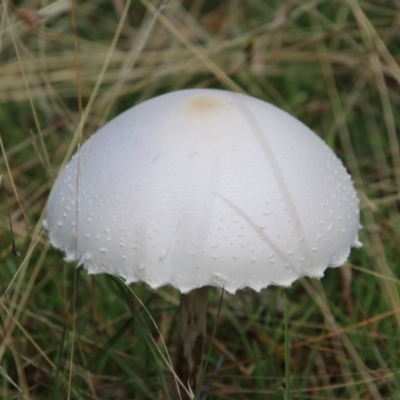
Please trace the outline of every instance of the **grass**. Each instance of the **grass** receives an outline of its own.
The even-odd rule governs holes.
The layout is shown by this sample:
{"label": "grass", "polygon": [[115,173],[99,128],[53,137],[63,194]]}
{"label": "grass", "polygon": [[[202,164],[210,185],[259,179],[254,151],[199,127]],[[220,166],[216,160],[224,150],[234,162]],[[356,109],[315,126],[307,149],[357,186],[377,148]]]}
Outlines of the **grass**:
{"label": "grass", "polygon": [[[204,381],[209,399],[289,399],[289,383],[291,399],[400,399],[399,352],[400,160],[398,138],[400,119],[400,42],[398,34],[400,7],[396,1],[333,0],[276,2],[271,0],[223,1],[204,0],[157,2],[153,0],[76,2],[72,19],[70,1],[34,1],[2,2],[0,6],[0,130],[1,139],[0,172],[3,176],[0,227],[0,316],[1,326],[0,359],[1,399],[167,399],[172,376],[165,360],[174,348],[178,293],[168,286],[156,292],[139,283],[128,288],[110,276],[90,276],[63,261],[61,254],[50,247],[42,225],[47,197],[59,169],[83,141],[108,120],[133,105],[158,94],[189,87],[213,87],[244,92],[270,102],[290,112],[314,130],[335,150],[354,178],[361,203],[363,228],[360,233],[364,248],[353,251],[345,268],[328,270],[322,282],[303,279],[286,290],[287,337],[285,341],[284,289],[272,287],[259,293],[243,291],[234,296],[225,295],[219,312],[220,291],[212,290],[209,311],[209,353]],[[5,199],[8,203],[15,243],[22,256],[16,258],[11,251],[12,238]],[[290,374],[285,374],[285,359],[290,360]]]}

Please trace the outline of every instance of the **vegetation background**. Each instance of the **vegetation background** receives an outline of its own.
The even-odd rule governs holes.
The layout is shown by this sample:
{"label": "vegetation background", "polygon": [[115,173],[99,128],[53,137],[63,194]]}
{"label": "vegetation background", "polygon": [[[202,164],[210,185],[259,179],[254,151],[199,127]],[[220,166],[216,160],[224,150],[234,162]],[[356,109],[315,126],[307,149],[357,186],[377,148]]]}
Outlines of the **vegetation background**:
{"label": "vegetation background", "polygon": [[[64,262],[61,254],[51,248],[42,225],[48,193],[60,168],[81,143],[107,121],[129,107],[151,97],[182,88],[211,87],[244,92],[270,102],[290,112],[319,134],[335,150],[352,175],[361,201],[363,249],[353,251],[345,268],[328,270],[322,282],[304,279],[285,290],[273,287],[258,293],[243,290],[235,296],[224,296],[218,319],[220,292],[213,289],[209,309],[209,352],[201,398],[206,399],[289,399],[284,388],[290,385],[291,399],[400,399],[400,303],[399,299],[400,221],[400,158],[397,132],[400,124],[400,2],[387,0],[249,0],[245,1],[181,0],[94,0],[88,1],[48,0],[2,1],[0,7],[0,172],[2,176],[0,217],[0,399],[167,399],[172,376],[163,358],[167,348],[173,356],[179,295],[170,287],[155,291],[137,283],[128,288],[109,276],[89,276]],[[288,341],[285,345],[283,292],[287,296]],[[290,376],[285,376],[285,356],[290,356]],[[13,238],[21,257],[16,257],[11,245]]]}

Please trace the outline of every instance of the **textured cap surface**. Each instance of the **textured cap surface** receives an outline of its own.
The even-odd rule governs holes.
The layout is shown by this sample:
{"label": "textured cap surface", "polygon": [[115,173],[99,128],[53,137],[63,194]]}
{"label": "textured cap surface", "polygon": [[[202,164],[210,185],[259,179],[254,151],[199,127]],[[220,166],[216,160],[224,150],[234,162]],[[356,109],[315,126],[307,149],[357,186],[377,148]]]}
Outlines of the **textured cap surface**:
{"label": "textured cap surface", "polygon": [[195,89],[175,92],[154,98],[128,110],[104,126],[85,143],[57,179],[50,196],[47,217],[44,223],[53,245],[65,252],[67,261],[77,260],[91,273],[108,273],[123,277],[128,282],[143,281],[154,288],[169,284],[184,292],[206,285],[224,287],[230,293],[247,286],[258,291],[269,285],[288,286],[301,276],[322,277],[327,266],[341,266],[348,257],[351,246],[358,246],[359,203],[351,178],[340,161],[322,140],[303,124],[285,112],[267,103],[248,96],[213,89]]}

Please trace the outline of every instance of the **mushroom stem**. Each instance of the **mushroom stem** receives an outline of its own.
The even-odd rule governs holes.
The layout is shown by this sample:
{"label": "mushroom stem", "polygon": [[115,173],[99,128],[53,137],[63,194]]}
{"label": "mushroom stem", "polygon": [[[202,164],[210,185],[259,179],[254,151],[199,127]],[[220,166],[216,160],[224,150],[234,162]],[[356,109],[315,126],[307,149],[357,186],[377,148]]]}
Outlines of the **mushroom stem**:
{"label": "mushroom stem", "polygon": [[[187,294],[182,294],[181,298],[178,331],[178,341],[177,346],[175,371],[179,379],[188,390],[189,393],[195,393],[198,385],[201,373],[204,345],[206,330],[207,298],[208,294],[208,287],[203,287],[194,290]],[[179,388],[173,398],[185,400],[190,398],[185,390],[178,384]]]}

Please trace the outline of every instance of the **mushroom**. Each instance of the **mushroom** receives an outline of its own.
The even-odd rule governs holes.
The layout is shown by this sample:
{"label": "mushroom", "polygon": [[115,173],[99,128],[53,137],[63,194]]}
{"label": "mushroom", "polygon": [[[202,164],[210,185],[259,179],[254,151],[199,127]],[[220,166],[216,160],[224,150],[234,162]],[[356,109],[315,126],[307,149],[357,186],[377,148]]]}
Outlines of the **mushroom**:
{"label": "mushroom", "polygon": [[141,280],[154,288],[170,284],[181,292],[180,322],[177,352],[176,371],[187,391],[180,390],[182,398],[188,398],[190,392],[195,392],[201,368],[206,321],[207,290],[209,286],[220,287],[231,293],[247,288],[258,291],[270,285],[287,287],[302,276],[322,278],[325,268],[341,266],[346,260],[352,246],[358,247],[359,203],[351,178],[342,163],[322,140],[301,122],[275,106],[246,95],[213,89],[194,89],[178,91],[153,98],[126,111],[107,124],[91,137],[72,158],[55,183],[48,202],[47,217],[44,223],[53,246],[65,252],[67,261],[78,261],[90,274],[105,273],[122,277],[127,284]]}

